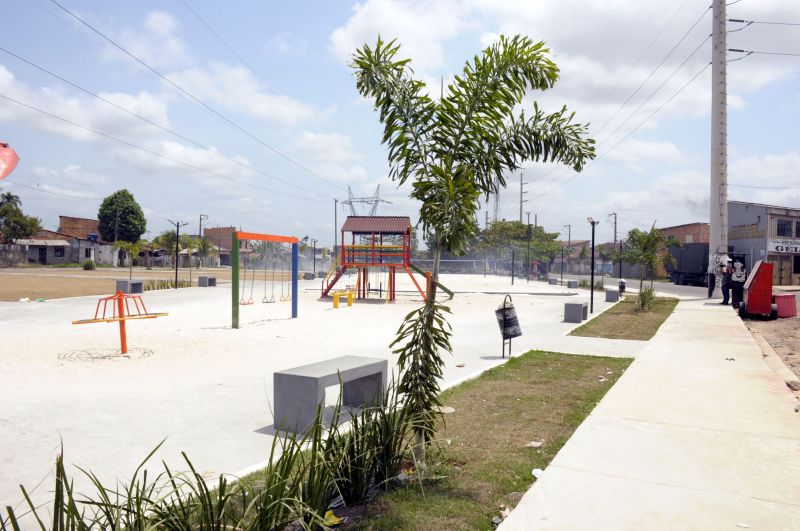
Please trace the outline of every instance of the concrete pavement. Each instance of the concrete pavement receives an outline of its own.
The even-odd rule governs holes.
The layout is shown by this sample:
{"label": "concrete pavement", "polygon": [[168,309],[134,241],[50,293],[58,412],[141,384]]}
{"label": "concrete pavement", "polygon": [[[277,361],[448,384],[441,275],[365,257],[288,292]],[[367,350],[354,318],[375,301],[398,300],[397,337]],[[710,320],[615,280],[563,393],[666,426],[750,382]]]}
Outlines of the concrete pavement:
{"label": "concrete pavement", "polygon": [[800,529],[800,415],[794,411],[797,400],[785,385],[784,379],[765,363],[759,346],[732,310],[703,300],[683,300],[636,360],[575,433],[501,526],[501,531],[544,529],[638,530],[643,529]]}

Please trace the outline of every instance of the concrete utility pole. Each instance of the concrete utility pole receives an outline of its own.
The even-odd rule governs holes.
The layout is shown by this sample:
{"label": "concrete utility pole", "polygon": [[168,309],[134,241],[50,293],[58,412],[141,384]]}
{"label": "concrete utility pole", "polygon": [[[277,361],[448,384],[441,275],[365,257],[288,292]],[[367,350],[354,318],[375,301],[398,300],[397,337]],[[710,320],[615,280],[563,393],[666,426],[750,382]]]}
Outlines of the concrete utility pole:
{"label": "concrete utility pole", "polygon": [[208,215],[202,214],[200,214],[199,218],[198,233],[198,237],[202,239],[203,237],[202,229],[202,225],[203,221],[208,219]]}
{"label": "concrete utility pole", "polygon": [[524,191],[524,185],[528,183],[523,181],[524,175],[523,171],[520,175],[520,198],[519,215],[519,219],[520,223],[523,223],[523,204],[527,202],[523,195],[527,193],[527,191]]}
{"label": "concrete utility pole", "polygon": [[[716,276],[715,285],[720,279],[719,271],[728,249],[727,174],[727,133],[726,42],[726,0],[713,0],[712,9],[712,91],[711,127],[710,186],[710,219],[709,272]],[[709,296],[713,295],[713,287],[709,284]]]}
{"label": "concrete utility pole", "polygon": [[[609,216],[614,216],[614,246],[616,249],[617,243],[617,217],[618,217],[616,212],[612,212]],[[619,278],[622,279],[622,263],[623,262],[619,261]],[[619,248],[621,252],[621,241]],[[613,267],[613,258],[612,260],[612,269]],[[612,273],[613,275],[613,270]]]}
{"label": "concrete utility pole", "polygon": [[338,240],[339,235],[338,226],[338,199],[334,197],[334,237],[332,249],[332,260],[336,260],[336,247]]}

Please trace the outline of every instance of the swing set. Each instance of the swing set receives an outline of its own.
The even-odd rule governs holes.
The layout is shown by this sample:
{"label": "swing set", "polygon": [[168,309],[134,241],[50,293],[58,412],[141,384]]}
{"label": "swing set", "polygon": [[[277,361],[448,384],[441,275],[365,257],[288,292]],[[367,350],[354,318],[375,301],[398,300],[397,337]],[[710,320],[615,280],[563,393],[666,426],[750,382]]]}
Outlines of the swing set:
{"label": "swing set", "polygon": [[[284,261],[282,257],[278,257],[281,270],[281,294],[279,300],[283,302],[291,301],[291,317],[296,318],[298,314],[298,238],[294,237],[236,231],[232,233],[232,328],[239,329],[239,314],[240,306],[252,305],[256,272],[256,266],[251,267],[250,289],[247,297],[245,297],[246,292],[248,261],[246,256],[244,261],[241,292],[239,288],[240,258],[240,241],[245,240],[291,244],[291,275],[289,280],[284,280]],[[263,257],[264,275],[264,286],[262,303],[275,303],[275,263],[277,253],[273,252],[272,261],[272,274],[271,295],[267,297],[267,257],[265,252]],[[286,293],[283,292],[286,285]]]}

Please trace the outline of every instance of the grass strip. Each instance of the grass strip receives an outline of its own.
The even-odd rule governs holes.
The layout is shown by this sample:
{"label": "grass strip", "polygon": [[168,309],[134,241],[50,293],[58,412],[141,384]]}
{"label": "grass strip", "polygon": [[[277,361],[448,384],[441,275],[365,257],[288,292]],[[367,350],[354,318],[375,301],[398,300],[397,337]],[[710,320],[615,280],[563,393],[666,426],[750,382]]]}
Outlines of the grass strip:
{"label": "grass strip", "polygon": [[[428,459],[431,474],[442,479],[423,482],[422,486],[412,481],[407,488],[399,488],[379,496],[368,505],[362,516],[344,528],[361,530],[430,529],[492,529],[491,519],[500,513],[500,506],[514,507],[533,481],[532,468],[544,469],[575,430],[629,365],[631,359],[579,356],[539,351],[531,351],[441,394],[442,402],[457,411],[445,416],[445,425],[440,427],[438,445],[429,452]],[[524,446],[533,441],[541,441],[539,448]]]}
{"label": "grass strip", "polygon": [[576,336],[605,338],[609,339],[648,340],[652,338],[677,305],[679,299],[656,297],[652,309],[647,312],[635,312],[636,296],[626,296],[623,300],[588,322],[574,329],[569,335]]}

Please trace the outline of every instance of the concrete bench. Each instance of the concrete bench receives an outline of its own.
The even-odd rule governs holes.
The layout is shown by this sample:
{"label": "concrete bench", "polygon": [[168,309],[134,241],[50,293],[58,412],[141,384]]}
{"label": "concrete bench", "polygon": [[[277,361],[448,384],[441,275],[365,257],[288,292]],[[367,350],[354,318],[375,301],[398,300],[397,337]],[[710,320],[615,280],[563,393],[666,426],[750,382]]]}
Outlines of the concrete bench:
{"label": "concrete bench", "polygon": [[344,356],[274,373],[274,427],[287,431],[302,432],[314,424],[318,405],[325,402],[325,388],[342,383],[342,405],[353,407],[376,404],[376,399],[385,391],[387,385],[388,361],[384,359],[355,356]]}
{"label": "concrete bench", "polygon": [[564,308],[564,321],[572,323],[580,323],[588,318],[588,302],[566,302]]}
{"label": "concrete bench", "polygon": [[215,276],[198,276],[198,287],[216,287],[216,282],[217,280]]}
{"label": "concrete bench", "polygon": [[578,286],[579,282],[576,280],[568,280],[568,286],[566,286],[570,289],[574,289],[578,288]]}
{"label": "concrete bench", "polygon": [[551,276],[548,280],[549,285],[558,285],[558,278],[552,277]]}
{"label": "concrete bench", "polygon": [[605,301],[608,302],[617,302],[619,299],[619,291],[615,290],[609,290],[605,291]]}
{"label": "concrete bench", "polygon": [[143,281],[135,279],[117,279],[115,292],[121,291],[126,294],[142,294],[144,290],[143,287]]}
{"label": "concrete bench", "polygon": [[303,274],[303,280],[313,280],[315,277],[313,273],[311,272],[306,272],[304,273]]}

